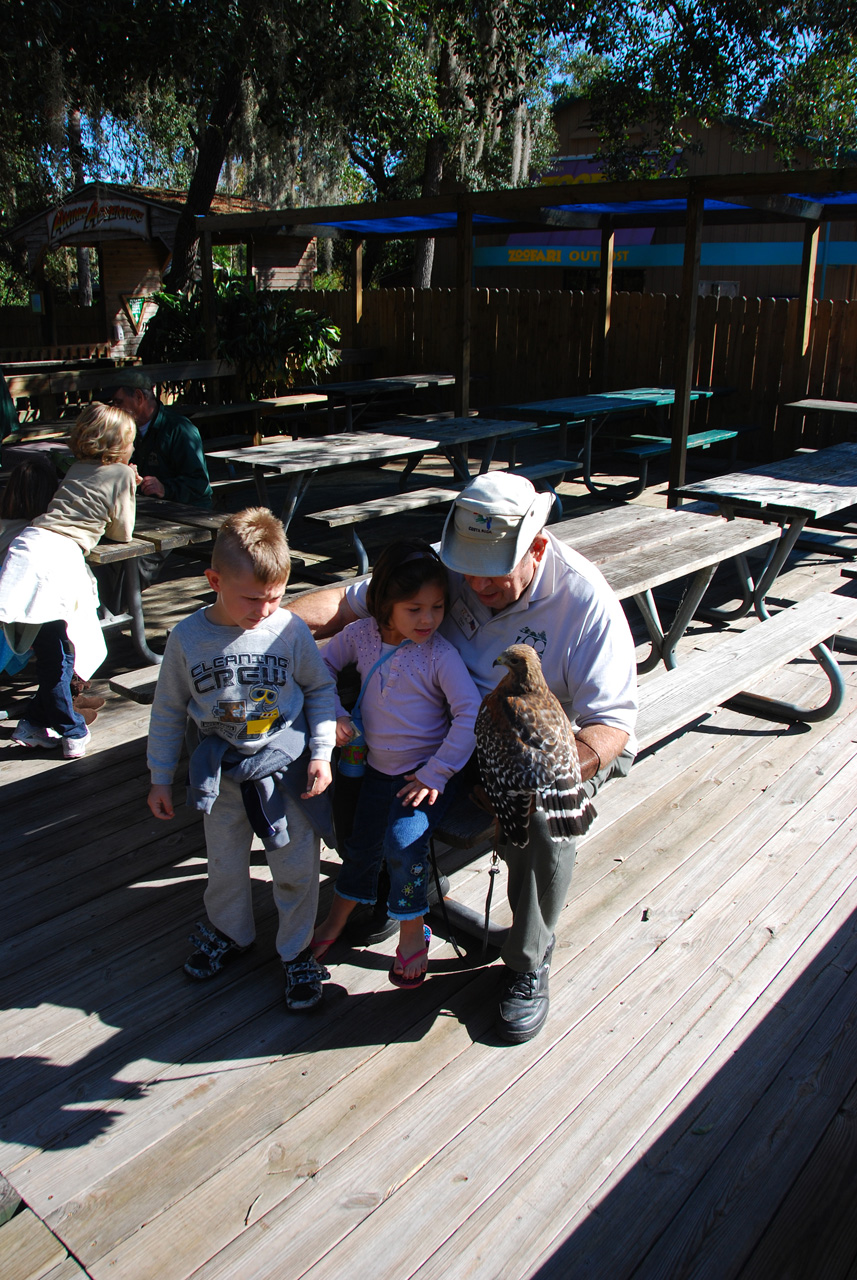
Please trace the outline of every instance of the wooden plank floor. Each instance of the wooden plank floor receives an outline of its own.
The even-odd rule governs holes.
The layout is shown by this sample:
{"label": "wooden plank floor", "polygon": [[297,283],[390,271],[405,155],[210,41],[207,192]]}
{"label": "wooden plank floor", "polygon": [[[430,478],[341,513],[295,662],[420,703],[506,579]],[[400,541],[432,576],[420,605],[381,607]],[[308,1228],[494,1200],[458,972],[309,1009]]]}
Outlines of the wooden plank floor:
{"label": "wooden plank floor", "polygon": [[[91,754],[75,763],[13,749],[0,724],[5,923],[0,950],[3,1064],[0,1079],[0,1168],[26,1206],[0,1229],[0,1274],[5,1280],[82,1275],[129,1280],[462,1277],[843,1277],[856,1275],[857,907],[857,659],[845,656],[847,707],[824,725],[784,728],[722,710],[640,759],[628,779],[601,792],[598,822],[581,850],[551,972],[551,1014],[543,1034],[526,1046],[500,1046],[491,1033],[498,964],[461,964],[442,937],[432,940],[429,981],[414,993],[395,990],[386,980],[393,948],[335,952],[324,1008],[308,1018],[285,1011],[266,866],[253,860],[259,932],[256,946],[213,983],[194,984],[181,973],[188,930],[200,913],[205,867],[201,824],[184,811],[169,827],[148,817],[144,757],[147,710],[111,697],[97,720]],[[818,589],[853,591],[835,558],[803,553],[778,585],[778,597],[798,599]],[[800,701],[822,696],[826,684],[803,659],[769,680],[764,691]],[[478,908],[485,899],[488,859],[468,865],[449,859],[455,896]],[[191,572],[160,600],[165,620],[199,604],[205,585]],[[717,632],[699,623],[684,647],[716,644]],[[325,854],[323,903],[338,860]],[[24,687],[20,678],[0,699],[8,707]]]}

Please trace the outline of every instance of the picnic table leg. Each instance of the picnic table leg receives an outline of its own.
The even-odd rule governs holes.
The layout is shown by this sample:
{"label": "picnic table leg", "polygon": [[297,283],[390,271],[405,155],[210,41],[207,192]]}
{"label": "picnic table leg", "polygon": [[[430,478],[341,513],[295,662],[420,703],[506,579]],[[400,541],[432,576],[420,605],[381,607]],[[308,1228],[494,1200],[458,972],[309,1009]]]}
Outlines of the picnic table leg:
{"label": "picnic table leg", "polygon": [[485,474],[490,469],[490,465],[492,460],[497,441],[497,436],[492,437],[486,437],[483,442],[484,450],[479,470],[480,475]]}
{"label": "picnic table leg", "polygon": [[467,454],[464,444],[448,446],[443,451],[457,478],[465,483],[469,482],[471,478],[468,465]]}
{"label": "picnic table leg", "polygon": [[770,616],[766,607],[765,598],[784,565],[787,558],[794,547],[806,523],[807,515],[787,521],[783,528],[780,538],[774,547],[772,554],[768,559],[756,587],[754,594],[754,605],[758,617],[766,621]]}
{"label": "picnic table leg", "polygon": [[[742,604],[732,609],[710,608],[705,610],[705,617],[718,621],[733,621],[746,617],[755,606],[756,615],[762,620],[767,620],[770,616],[766,606],[765,598],[783,567],[788,556],[793,549],[808,518],[804,516],[784,523],[780,538],[772,545],[758,579],[755,584],[749,570],[746,557],[743,553],[735,558],[738,563],[743,592]],[[734,510],[723,507],[728,518],[734,518]]]}
{"label": "picnic table leg", "polygon": [[132,641],[136,652],[146,664],[160,664],[163,660],[161,655],[154,652],[148,646],[145,628],[139,570],[136,560],[132,558],[123,562],[125,567],[123,590],[125,611],[130,616]]}
{"label": "picnic table leg", "polygon": [[839,710],[844,699],[845,685],[841,671],[835,658],[825,643],[810,649],[811,653],[827,676],[830,684],[830,693],[827,700],[818,707],[804,707],[774,698],[743,692],[728,700],[724,705],[745,713],[776,721],[790,723],[815,723],[829,718]]}
{"label": "picnic table leg", "polygon": [[307,490],[313,477],[316,473],[318,468],[290,476],[287,494],[281,512],[281,519],[285,529],[288,530],[292,518],[299,504]]}
{"label": "picnic table leg", "polygon": [[368,574],[370,566],[367,553],[364,545],[360,539],[355,528],[352,526],[351,535],[352,542],[358,561],[358,574],[363,575]]}
{"label": "picnic table leg", "polygon": [[253,468],[254,481],[258,497],[262,506],[270,507],[270,502],[268,494],[266,479],[263,468],[257,466]]}
{"label": "picnic table leg", "polygon": [[633,597],[642,615],[652,642],[652,652],[637,665],[638,674],[644,674],[654,669],[662,659],[667,669],[674,669],[677,665],[675,650],[693,618],[717,568],[716,564],[699,569],[691,580],[681,599],[668,631],[664,634],[655,602],[650,590]]}
{"label": "picnic table leg", "polygon": [[424,454],[411,454],[407,458],[402,472],[399,477],[398,488],[400,492],[404,492],[408,479],[422,461]]}
{"label": "picnic table leg", "polygon": [[585,435],[582,453],[583,471],[583,481],[588,491],[595,496],[607,495],[616,500],[625,500],[638,496],[645,486],[647,464],[643,461],[640,478],[628,485],[596,484],[592,479],[591,473],[592,457],[592,444],[594,436],[603,423],[607,421],[607,414],[595,428],[593,417],[584,419]]}

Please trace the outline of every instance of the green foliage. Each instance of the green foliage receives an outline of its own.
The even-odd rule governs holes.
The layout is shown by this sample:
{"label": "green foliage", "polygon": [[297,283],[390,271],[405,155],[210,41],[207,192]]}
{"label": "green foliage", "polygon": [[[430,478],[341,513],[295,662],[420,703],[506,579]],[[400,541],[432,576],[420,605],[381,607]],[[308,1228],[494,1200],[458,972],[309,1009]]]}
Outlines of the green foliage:
{"label": "green foliage", "polygon": [[267,388],[304,379],[334,365],[340,357],[334,347],[340,338],[340,330],[326,318],[309,309],[297,307],[292,300],[273,290],[257,290],[249,280],[235,279],[229,281],[218,302],[218,354],[237,365],[247,393],[253,398],[265,394]]}
{"label": "green foliage", "polygon": [[[244,394],[253,399],[269,394],[276,386],[289,385],[337,364],[340,355],[336,349],[341,333],[330,320],[312,310],[295,305],[292,299],[277,291],[256,289],[253,282],[221,271],[216,290],[218,356],[236,365]],[[158,305],[158,325],[149,324],[138,352],[144,362],[167,362],[200,359],[206,349],[200,286],[196,282],[186,294],[161,292],[153,296]]]}
{"label": "green foliage", "polygon": [[746,123],[737,132],[749,148],[763,139],[773,142],[784,162],[792,163],[798,150],[808,150],[818,163],[827,163],[857,144],[857,7],[849,0],[709,0],[703,5],[694,0],[639,0],[630,7],[621,0],[605,0],[602,4],[575,7],[569,26],[591,108],[591,123],[601,136],[601,156],[610,175],[617,178],[661,173],[687,144],[687,119],[728,118]]}

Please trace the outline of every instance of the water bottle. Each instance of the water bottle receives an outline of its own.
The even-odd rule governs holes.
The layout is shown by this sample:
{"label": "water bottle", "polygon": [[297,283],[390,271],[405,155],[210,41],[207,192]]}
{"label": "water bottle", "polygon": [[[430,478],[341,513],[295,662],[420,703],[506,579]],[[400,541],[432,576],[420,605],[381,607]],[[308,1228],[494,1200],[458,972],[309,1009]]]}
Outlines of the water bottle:
{"label": "water bottle", "polygon": [[338,768],[339,773],[349,777],[358,777],[364,775],[367,750],[365,739],[361,728],[352,720],[353,734],[348,743],[341,747]]}

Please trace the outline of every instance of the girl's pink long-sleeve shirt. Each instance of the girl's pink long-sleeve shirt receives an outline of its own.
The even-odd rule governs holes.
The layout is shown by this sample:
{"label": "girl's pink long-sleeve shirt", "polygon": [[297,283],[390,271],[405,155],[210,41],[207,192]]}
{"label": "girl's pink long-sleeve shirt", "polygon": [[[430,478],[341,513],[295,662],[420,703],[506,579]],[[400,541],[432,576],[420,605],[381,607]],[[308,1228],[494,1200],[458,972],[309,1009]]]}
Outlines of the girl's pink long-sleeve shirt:
{"label": "girl's pink long-sleeve shirt", "polygon": [[[436,632],[425,644],[407,643],[372,674],[362,700],[361,711],[368,751],[368,763],[379,772],[391,776],[417,771],[418,778],[424,785],[442,792],[448,779],[462,768],[475,750],[474,726],[481,699],[460,655],[451,644]],[[322,648],[322,656],[334,678],[344,666],[355,661],[362,682],[382,652],[382,640],[376,619],[368,617],[349,624]],[[337,717],[348,714],[337,700]]]}

